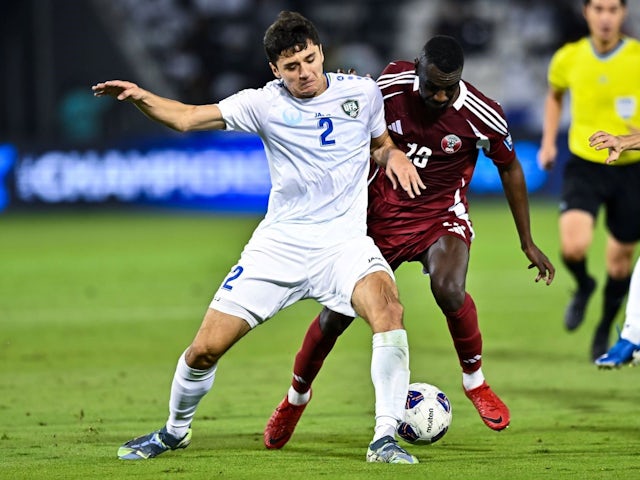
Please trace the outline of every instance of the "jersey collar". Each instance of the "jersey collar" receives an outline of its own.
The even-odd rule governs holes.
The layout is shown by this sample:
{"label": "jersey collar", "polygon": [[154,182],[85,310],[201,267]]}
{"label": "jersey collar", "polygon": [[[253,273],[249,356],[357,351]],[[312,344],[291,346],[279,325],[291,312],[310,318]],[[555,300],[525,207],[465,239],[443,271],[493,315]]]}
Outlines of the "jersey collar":
{"label": "jersey collar", "polygon": [[594,54],[598,59],[603,60],[607,59],[616,54],[623,46],[626,42],[626,39],[623,37],[621,38],[614,48],[605,53],[599,53],[594,46],[593,41],[589,36],[589,40],[591,47]]}
{"label": "jersey collar", "polygon": [[457,110],[460,110],[465,102],[466,99],[468,94],[468,89],[465,83],[461,80],[460,79],[459,86],[460,88],[458,97],[452,106]]}

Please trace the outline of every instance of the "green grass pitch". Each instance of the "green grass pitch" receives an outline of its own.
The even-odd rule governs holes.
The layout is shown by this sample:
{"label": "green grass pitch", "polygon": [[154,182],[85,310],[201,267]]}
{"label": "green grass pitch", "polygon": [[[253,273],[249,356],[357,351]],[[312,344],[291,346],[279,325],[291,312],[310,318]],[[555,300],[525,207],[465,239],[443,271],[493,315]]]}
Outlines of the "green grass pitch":
{"label": "green grass pitch", "polygon": [[[184,215],[137,212],[6,214],[0,217],[0,479],[214,479],[398,479],[628,479],[640,477],[639,369],[599,371],[588,360],[589,345],[601,304],[600,293],[592,300],[584,326],[574,333],[564,332],[561,319],[572,285],[558,258],[556,211],[552,203],[536,202],[531,209],[534,238],[559,269],[552,286],[538,285],[520,246],[505,202],[474,202],[471,211],[476,233],[467,285],[477,304],[484,340],[484,373],[512,410],[511,428],[498,434],[485,427],[462,391],[460,372],[444,320],[430,294],[428,277],[421,276],[419,264],[402,265],[397,274],[410,342],[412,380],[435,383],[449,395],[453,406],[453,423],[447,435],[436,445],[409,448],[422,462],[414,467],[365,463],[365,455],[373,424],[373,394],[369,370],[371,333],[360,319],[340,339],[316,382],[313,399],[290,442],[282,451],[267,451],[262,445],[262,429],[289,386],[293,358],[308,324],[320,308],[309,300],[287,309],[246,337],[221,361],[215,386],[201,403],[194,424],[194,439],[190,448],[144,462],[117,461],[117,447],[129,438],[159,428],[166,419],[169,388],[176,360],[192,338],[215,289],[235,261],[258,220],[254,217],[235,219],[195,214]],[[589,265],[603,286],[603,233],[600,224]]]}

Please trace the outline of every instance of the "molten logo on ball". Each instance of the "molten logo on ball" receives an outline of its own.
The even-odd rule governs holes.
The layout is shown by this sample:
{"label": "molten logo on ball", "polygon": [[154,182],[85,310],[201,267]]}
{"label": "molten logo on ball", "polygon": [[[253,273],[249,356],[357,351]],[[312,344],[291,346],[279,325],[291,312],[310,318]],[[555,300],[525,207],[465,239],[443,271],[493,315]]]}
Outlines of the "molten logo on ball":
{"label": "molten logo on ball", "polygon": [[452,420],[452,411],[450,402],[446,395],[438,388],[433,385],[425,383],[413,383],[409,387],[405,408],[405,420],[398,425],[397,433],[402,439],[413,444],[429,444],[434,443],[443,437],[447,432]]}

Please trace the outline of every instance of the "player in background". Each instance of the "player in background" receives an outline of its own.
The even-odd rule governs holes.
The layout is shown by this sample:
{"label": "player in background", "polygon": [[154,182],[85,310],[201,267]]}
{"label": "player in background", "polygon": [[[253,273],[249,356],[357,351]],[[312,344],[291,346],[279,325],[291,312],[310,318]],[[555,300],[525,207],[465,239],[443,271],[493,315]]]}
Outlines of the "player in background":
{"label": "player in background", "polygon": [[611,326],[628,290],[635,244],[640,238],[640,204],[637,187],[640,181],[640,152],[624,152],[613,169],[604,165],[607,154],[590,149],[587,138],[601,126],[616,135],[630,133],[640,127],[640,42],[622,34],[621,29],[627,13],[626,0],[585,0],[583,10],[590,34],[576,42],[566,44],[555,53],[550,62],[548,73],[549,90],[546,96],[539,161],[541,168],[549,170],[555,165],[557,153],[556,143],[565,93],[571,92],[569,143],[570,156],[564,168],[559,221],[559,231],[562,261],[578,285],[564,313],[564,326],[571,332],[582,324],[588,302],[596,288],[596,280],[588,268],[587,255],[593,239],[595,222],[601,206],[606,210],[606,227],[608,231],[605,252],[606,276],[602,313],[591,342],[591,360],[596,359],[608,350]]}
{"label": "player in background", "polygon": [[[616,368],[631,362],[640,364],[640,259],[636,261],[631,277],[629,293],[626,307],[624,324],[618,340],[609,351],[596,359],[595,364],[601,368]],[[599,130],[589,138],[590,146],[598,150],[608,149],[608,156],[605,161],[606,165],[618,161],[622,152],[633,149],[640,149],[640,133],[616,136]],[[637,190],[640,191],[640,185],[636,185]]]}
{"label": "player in background", "polygon": [[216,104],[193,106],[157,96],[128,81],[107,81],[93,86],[94,94],[129,101],[151,119],[179,131],[227,129],[254,132],[262,137],[273,181],[267,213],[215,295],[193,341],[179,359],[171,388],[168,420],[161,429],[128,441],[118,451],[118,457],[125,460],[147,459],[189,445],[192,436],[191,425],[198,404],[213,385],[219,358],[245,334],[297,300],[310,297],[346,316],[361,315],[373,330],[372,377],[376,395],[375,433],[366,456],[368,462],[417,463],[417,459],[398,445],[394,437],[396,426],[402,418],[409,379],[408,344],[392,270],[366,232],[367,182],[370,151],[377,163],[386,167],[389,184],[402,186],[408,198],[414,198],[424,187],[416,170],[387,134],[381,93],[372,79],[323,73],[323,51],[314,24],[295,12],[282,12],[264,35],[264,48],[275,79],[260,89],[246,89]]}
{"label": "player in background", "polygon": [[[521,165],[517,158],[501,106],[461,78],[464,60],[462,48],[453,37],[437,36],[427,41],[416,62],[400,61],[389,63],[377,81],[385,100],[385,116],[390,135],[396,144],[407,153],[427,187],[421,196],[415,200],[388,187],[383,169],[376,171],[370,183],[367,221],[370,234],[394,270],[405,262],[420,262],[429,275],[432,294],[446,319],[462,371],[462,386],[488,428],[500,431],[509,425],[510,415],[507,407],[486,383],[482,368],[482,340],[475,303],[465,287],[469,258],[469,249],[474,236],[466,195],[481,148],[493,161],[498,170],[520,240],[520,246],[530,263],[529,268],[537,268],[536,282],[543,279],[550,285],[554,275],[554,267],[533,241],[531,234],[527,190]],[[292,384],[287,394],[270,419],[263,434],[266,448],[281,448],[289,440],[302,413],[311,396],[311,385],[338,337],[354,318],[325,308],[311,324],[295,359]]]}

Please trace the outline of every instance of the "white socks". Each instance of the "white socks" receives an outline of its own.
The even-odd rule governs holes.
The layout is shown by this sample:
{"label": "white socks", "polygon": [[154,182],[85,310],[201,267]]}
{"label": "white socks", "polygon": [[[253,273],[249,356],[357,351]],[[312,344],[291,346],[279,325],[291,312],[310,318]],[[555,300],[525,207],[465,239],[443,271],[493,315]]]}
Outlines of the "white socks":
{"label": "white socks", "polygon": [[375,392],[375,416],[376,422],[373,442],[387,435],[394,436],[398,422],[402,421],[410,377],[409,366],[409,352],[406,331],[401,329],[373,334],[373,347],[371,365],[371,376]]}
{"label": "white socks", "polygon": [[640,345],[640,260],[637,260],[632,274],[625,313],[625,320],[623,328],[621,332],[621,337],[636,345]]}
{"label": "white socks", "polygon": [[211,388],[214,382],[217,364],[210,369],[206,370],[199,370],[191,368],[186,364],[185,357],[185,352],[180,357],[178,361],[172,384],[169,405],[170,414],[166,426],[168,433],[177,438],[182,438],[186,434],[194,416],[198,403]]}
{"label": "white socks", "polygon": [[309,402],[311,396],[311,392],[310,390],[304,393],[300,393],[295,390],[292,385],[290,386],[287,394],[288,400],[290,404],[300,406],[298,405],[303,405]]}
{"label": "white socks", "polygon": [[463,388],[467,391],[479,387],[485,380],[481,367],[473,373],[462,373],[462,378]]}

